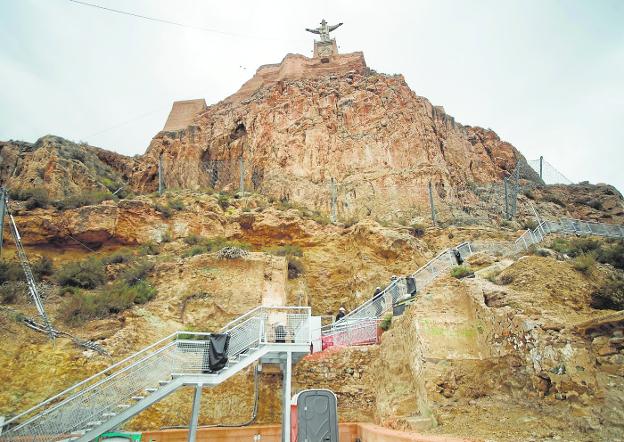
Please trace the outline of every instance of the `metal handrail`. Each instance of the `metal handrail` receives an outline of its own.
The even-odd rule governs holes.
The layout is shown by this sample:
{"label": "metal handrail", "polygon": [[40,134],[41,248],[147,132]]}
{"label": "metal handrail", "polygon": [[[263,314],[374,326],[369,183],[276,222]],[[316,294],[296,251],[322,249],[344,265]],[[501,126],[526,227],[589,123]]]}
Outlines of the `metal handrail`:
{"label": "metal handrail", "polygon": [[[404,284],[406,277],[399,277],[393,281],[374,297],[369,299],[360,305],[336,322],[321,327],[322,334],[325,336],[330,334],[337,329],[343,329],[348,326],[349,321],[356,322],[360,320],[371,319],[369,315],[359,318],[357,315],[369,308],[373,305],[378,302],[399,285],[399,283]],[[429,270],[432,274],[432,281],[440,272],[436,273],[434,264],[440,262],[445,263],[445,266],[449,264],[452,266],[455,258],[451,255],[451,251],[455,249],[459,250],[464,248],[468,248],[468,255],[472,254],[470,243],[465,241],[452,248],[445,249],[409,276],[413,278],[417,278],[422,273]],[[418,292],[423,286],[415,288]],[[390,305],[397,301],[393,298]]]}
{"label": "metal handrail", "polygon": [[[177,331],[167,336],[93,375],[77,383],[48,399],[21,413],[4,423],[3,427],[33,413],[37,413],[8,431],[16,431],[48,415],[61,407],[70,403],[94,391],[106,384],[114,386],[114,380],[136,368],[141,367],[151,360],[158,360],[159,356],[169,349],[175,348],[178,342],[182,342],[181,335],[203,336],[208,337],[212,333],[184,331]],[[246,339],[250,322],[260,320],[260,328],[266,325],[264,320],[272,311],[289,313],[296,309],[301,313],[294,315],[298,318],[293,324],[293,332],[300,329],[302,324],[307,324],[308,332],[303,338],[311,342],[309,319],[311,312],[311,307],[264,307],[260,306],[253,309],[227,324],[221,329],[220,333],[236,333],[237,329],[241,331],[240,337],[235,335],[234,339],[238,338],[241,340],[240,344],[229,348],[228,357],[233,357],[243,352],[255,343],[262,341],[263,331],[255,331],[255,326],[250,329],[254,335],[254,339]],[[62,398],[60,402],[54,404],[54,402]],[[88,387],[80,389],[86,385]]]}

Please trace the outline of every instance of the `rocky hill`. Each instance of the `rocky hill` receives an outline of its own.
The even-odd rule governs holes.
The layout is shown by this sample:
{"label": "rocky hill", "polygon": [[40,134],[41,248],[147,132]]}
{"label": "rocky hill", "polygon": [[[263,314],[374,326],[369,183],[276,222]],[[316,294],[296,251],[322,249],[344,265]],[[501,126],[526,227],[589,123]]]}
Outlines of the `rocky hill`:
{"label": "rocky hill", "polygon": [[[37,317],[25,287],[6,225],[3,259],[0,263],[0,338],[4,344],[0,359],[0,414],[12,415],[178,329],[212,331],[256,305],[308,305],[328,322],[342,304],[351,311],[394,275],[409,274],[444,249],[469,240],[482,247],[467,263],[475,278],[440,277],[399,317],[394,318],[377,346],[335,349],[307,357],[295,367],[294,388],[327,387],[337,391],[341,421],[374,421],[388,427],[500,441],[537,440],[613,441],[623,439],[624,355],[624,243],[618,241],[555,236],[520,255],[504,248],[535,223],[534,207],[543,218],[570,217],[624,224],[624,199],[614,187],[602,184],[544,185],[517,149],[490,130],[462,125],[428,100],[415,94],[400,76],[380,75],[367,67],[362,53],[331,56],[328,62],[291,54],[278,64],[263,66],[237,93],[210,107],[197,99],[174,105],[166,129],[156,134],[144,154],[132,158],[48,134],[33,144],[14,141],[0,142],[0,183],[9,188],[12,210],[53,323],[58,328],[103,346],[109,357],[78,347],[71,340],[59,339],[55,345],[25,325],[25,317]],[[248,420],[253,406],[253,373],[249,369],[204,395],[201,424],[236,424]],[[140,414],[126,428],[149,429],[188,423],[190,391],[182,390]],[[280,374],[263,372],[257,423],[274,423],[280,421]],[[518,214],[511,220],[503,219],[502,179],[519,166]],[[238,259],[223,259],[218,252],[228,245],[249,251]],[[439,223],[430,225],[428,183],[432,185]],[[166,193],[157,195],[159,160],[163,164]],[[335,190],[337,222],[330,222],[332,185]],[[239,192],[241,159],[245,192]]]}

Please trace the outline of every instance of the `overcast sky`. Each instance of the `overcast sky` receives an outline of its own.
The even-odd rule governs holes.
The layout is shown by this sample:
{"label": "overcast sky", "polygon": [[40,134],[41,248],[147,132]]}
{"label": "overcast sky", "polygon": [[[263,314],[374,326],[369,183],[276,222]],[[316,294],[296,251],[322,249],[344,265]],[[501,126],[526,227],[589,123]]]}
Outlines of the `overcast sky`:
{"label": "overcast sky", "polygon": [[143,154],[151,139],[163,126],[173,101],[203,97],[212,104],[235,92],[263,64],[279,62],[288,52],[311,55],[313,36],[303,29],[316,26],[323,17],[331,24],[345,22],[335,33],[341,52],[364,51],[368,66],[382,73],[403,73],[412,90],[444,108],[461,123],[491,128],[531,160],[542,156],[573,181],[609,182],[624,191],[624,1],[523,0],[461,1],[298,1],[120,0],[91,0],[87,2],[219,32],[170,25],[113,13],[65,0],[0,0],[0,140],[15,139],[31,141],[50,133],[128,154]]}

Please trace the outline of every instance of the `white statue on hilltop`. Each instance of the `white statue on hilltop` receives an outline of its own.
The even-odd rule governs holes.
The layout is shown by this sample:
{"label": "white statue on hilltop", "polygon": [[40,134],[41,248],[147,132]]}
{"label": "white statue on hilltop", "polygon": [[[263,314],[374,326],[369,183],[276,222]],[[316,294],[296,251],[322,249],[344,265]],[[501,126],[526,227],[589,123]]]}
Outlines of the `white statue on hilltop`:
{"label": "white statue on hilltop", "polygon": [[328,26],[326,21],[327,20],[323,19],[319,28],[313,29],[306,28],[305,30],[315,34],[319,34],[322,42],[330,42],[331,40],[329,33],[337,28],[343,24],[342,22],[336,25]]}

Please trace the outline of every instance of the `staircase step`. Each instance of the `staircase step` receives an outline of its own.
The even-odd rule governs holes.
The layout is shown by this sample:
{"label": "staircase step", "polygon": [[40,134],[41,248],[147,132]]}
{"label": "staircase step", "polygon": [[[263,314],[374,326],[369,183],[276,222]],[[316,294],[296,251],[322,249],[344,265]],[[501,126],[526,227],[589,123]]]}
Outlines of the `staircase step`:
{"label": "staircase step", "polygon": [[98,426],[102,424],[102,421],[91,421],[93,422],[88,422],[87,424],[88,426],[92,426],[94,427]]}
{"label": "staircase step", "polygon": [[156,392],[157,390],[157,388],[151,387],[147,388],[145,388],[145,391],[151,393]]}
{"label": "staircase step", "polygon": [[120,404],[116,407],[121,408],[129,408],[132,406],[128,404]]}
{"label": "staircase step", "polygon": [[164,386],[170,383],[172,381],[168,380],[163,380],[159,381],[159,383],[160,386]]}
{"label": "staircase step", "polygon": [[131,398],[132,400],[139,401],[145,398],[145,396],[132,396]]}
{"label": "staircase step", "polygon": [[113,417],[117,415],[117,413],[111,412],[107,412],[102,414],[103,417]]}

